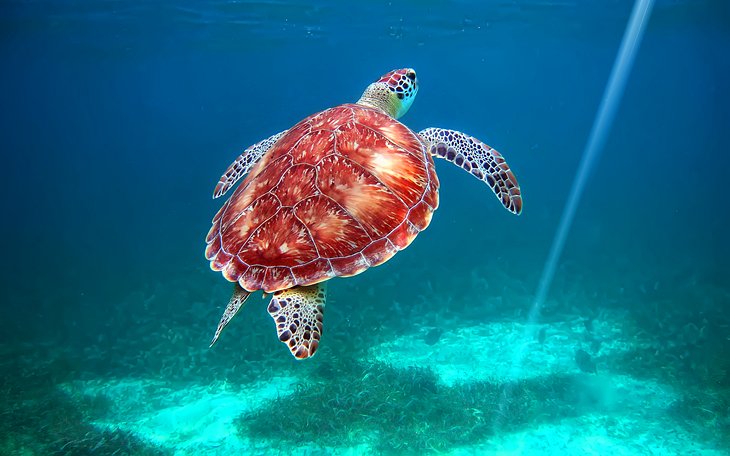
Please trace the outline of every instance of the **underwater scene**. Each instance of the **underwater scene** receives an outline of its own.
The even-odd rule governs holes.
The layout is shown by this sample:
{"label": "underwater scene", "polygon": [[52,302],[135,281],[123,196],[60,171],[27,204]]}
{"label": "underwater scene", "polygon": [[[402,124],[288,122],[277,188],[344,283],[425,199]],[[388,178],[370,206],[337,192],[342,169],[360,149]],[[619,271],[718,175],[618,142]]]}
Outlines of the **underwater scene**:
{"label": "underwater scene", "polygon": [[256,1],[6,0],[0,3],[0,110],[2,270],[0,274],[0,455],[690,455],[730,455],[730,124],[730,3],[719,0],[598,0]]}

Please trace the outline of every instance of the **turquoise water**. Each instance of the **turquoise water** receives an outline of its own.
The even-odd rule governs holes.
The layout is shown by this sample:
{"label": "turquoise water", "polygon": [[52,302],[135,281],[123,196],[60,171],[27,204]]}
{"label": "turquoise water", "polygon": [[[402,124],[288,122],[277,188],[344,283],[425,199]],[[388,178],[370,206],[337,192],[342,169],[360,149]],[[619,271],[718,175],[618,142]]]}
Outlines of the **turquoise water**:
{"label": "turquoise water", "polygon": [[[730,110],[730,8],[722,1],[657,1],[599,162],[591,174],[538,322],[527,321],[540,276],[633,5],[630,1],[532,2],[251,2],[9,1],[0,3],[0,125],[3,262],[0,313],[0,454],[495,454],[727,454],[730,450],[730,263],[727,126]],[[230,295],[230,284],[209,268],[203,254],[210,221],[222,202],[209,198],[219,176],[243,148],[288,127],[315,111],[358,99],[365,86],[390,69],[410,66],[418,71],[421,91],[403,122],[416,131],[432,126],[459,129],[483,140],[504,154],[521,183],[525,208],[518,218],[502,209],[487,187],[446,162],[437,162],[442,201],[429,229],[389,262],[353,278],[331,280],[322,343],[316,358],[297,363],[278,340],[264,300],[254,295],[211,350],[207,346]]]}

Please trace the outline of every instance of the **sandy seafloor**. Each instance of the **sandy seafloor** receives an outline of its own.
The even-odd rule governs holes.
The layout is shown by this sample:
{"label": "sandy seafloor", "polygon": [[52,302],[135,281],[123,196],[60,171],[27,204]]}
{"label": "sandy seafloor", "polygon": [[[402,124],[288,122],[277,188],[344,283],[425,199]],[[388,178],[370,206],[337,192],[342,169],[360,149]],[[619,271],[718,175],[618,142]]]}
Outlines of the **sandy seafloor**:
{"label": "sandy seafloor", "polygon": [[[727,404],[722,385],[727,381],[727,359],[700,358],[697,347],[727,344],[721,329],[708,322],[673,324],[684,317],[676,314],[649,324],[633,312],[606,305],[581,313],[570,303],[583,301],[587,296],[574,288],[562,304],[552,299],[538,324],[526,325],[523,317],[500,298],[491,297],[476,305],[468,292],[464,298],[434,292],[419,296],[421,303],[399,313],[401,296],[392,296],[393,314],[375,315],[368,308],[353,316],[336,307],[352,293],[376,294],[366,279],[335,280],[331,287],[330,327],[318,356],[306,363],[291,361],[285,347],[277,341],[262,302],[254,297],[212,350],[203,343],[213,330],[202,322],[191,324],[181,314],[154,331],[156,318],[138,320],[128,333],[112,341],[101,336],[81,354],[66,353],[62,347],[27,347],[22,375],[65,369],[51,385],[43,385],[39,402],[59,395],[80,410],[88,428],[74,440],[66,440],[60,454],[146,454],[205,455],[274,454],[468,454],[523,455],[539,454],[598,455],[727,455]],[[157,301],[193,300],[195,304],[186,313],[204,315],[213,322],[219,309],[206,309],[210,298],[193,290],[156,286],[128,298],[145,301],[150,308],[168,308]],[[612,294],[624,302],[664,302],[658,281],[649,289],[629,283]],[[474,287],[524,289],[524,284],[503,274],[491,281],[482,280],[476,267],[471,279]],[[580,368],[574,356],[577,350],[588,352],[595,368]],[[372,328],[382,324],[370,337],[352,336],[348,332],[357,327]],[[391,277],[380,282],[385,293],[397,293],[398,283]],[[667,341],[649,333],[650,326],[673,334]],[[115,366],[100,377],[94,364]],[[472,303],[468,311],[460,310],[459,298]],[[433,307],[433,299],[451,304],[440,309]],[[215,283],[213,296],[228,289]],[[726,291],[716,289],[717,299],[727,299]],[[60,438],[68,437],[69,428],[61,426]],[[412,318],[414,325],[399,323],[399,318]],[[419,315],[425,306],[435,309],[428,315]],[[595,301],[609,302],[609,297],[594,296]],[[376,271],[387,278],[388,268]],[[21,433],[16,448],[23,448]]]}
{"label": "sandy seafloor", "polygon": [[[501,256],[455,270],[452,264],[420,262],[419,254],[435,248],[422,238],[387,264],[359,276],[330,282],[322,346],[313,360],[296,362],[277,338],[261,297],[253,296],[212,349],[207,345],[231,287],[201,267],[163,283],[152,280],[140,289],[113,299],[118,304],[105,315],[114,327],[84,336],[84,344],[70,348],[56,341],[0,345],[4,414],[3,454],[125,454],[226,455],[255,454],[417,454],[728,455],[730,361],[728,327],[722,304],[728,301],[730,290],[707,282],[698,288],[696,277],[678,281],[675,268],[650,269],[629,278],[610,280],[573,262],[564,262],[557,281],[535,324],[526,324],[531,302],[530,279],[513,274],[518,262]],[[587,365],[576,360],[579,349],[589,358]],[[613,259],[604,267],[620,269],[620,261]],[[675,306],[677,301],[696,303],[692,306]],[[79,322],[66,329],[76,335]],[[140,312],[126,310],[139,302]]]}
{"label": "sandy seafloor", "polygon": [[[728,453],[699,438],[668,412],[683,398],[674,385],[656,379],[636,377],[611,368],[613,363],[627,353],[652,347],[652,341],[626,321],[626,315],[618,312],[607,312],[593,323],[593,336],[606,340],[595,353],[599,364],[597,373],[581,373],[572,356],[576,348],[587,346],[584,319],[576,318],[555,321],[541,326],[547,328],[545,339],[541,344],[537,339],[539,328],[512,322],[498,322],[445,329],[439,341],[431,345],[424,343],[424,328],[369,349],[367,362],[383,362],[396,369],[415,367],[432,369],[442,387],[467,386],[471,382],[486,380],[498,383],[558,375],[571,376],[580,389],[580,397],[571,398],[582,411],[579,415],[525,427],[518,431],[484,439],[483,443],[449,449],[438,453],[458,455],[481,454],[508,455],[559,453],[570,455],[722,455]],[[109,399],[112,404],[106,416],[92,421],[95,427],[127,430],[135,435],[175,454],[237,455],[244,454],[267,454],[278,451],[284,454],[328,454],[349,455],[378,453],[364,440],[361,445],[326,447],[310,444],[278,450],[272,450],[235,432],[234,420],[244,412],[253,410],[275,397],[296,395],[294,385],[307,379],[295,376],[275,376],[235,387],[225,382],[181,382],[172,387],[159,379],[147,377],[106,380],[78,380],[58,385],[69,396],[85,395]],[[499,416],[474,409],[475,420],[499,420]]]}

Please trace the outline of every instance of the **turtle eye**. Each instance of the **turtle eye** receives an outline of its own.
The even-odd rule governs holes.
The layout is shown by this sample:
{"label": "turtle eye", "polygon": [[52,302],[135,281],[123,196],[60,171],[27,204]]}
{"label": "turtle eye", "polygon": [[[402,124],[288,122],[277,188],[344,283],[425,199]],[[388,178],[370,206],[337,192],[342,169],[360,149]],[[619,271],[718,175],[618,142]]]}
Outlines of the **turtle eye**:
{"label": "turtle eye", "polygon": [[415,71],[411,70],[409,70],[408,72],[407,70],[406,76],[413,81],[415,81],[416,77],[416,75]]}
{"label": "turtle eye", "polygon": [[397,97],[402,100],[404,98],[404,94],[401,92],[397,92]]}

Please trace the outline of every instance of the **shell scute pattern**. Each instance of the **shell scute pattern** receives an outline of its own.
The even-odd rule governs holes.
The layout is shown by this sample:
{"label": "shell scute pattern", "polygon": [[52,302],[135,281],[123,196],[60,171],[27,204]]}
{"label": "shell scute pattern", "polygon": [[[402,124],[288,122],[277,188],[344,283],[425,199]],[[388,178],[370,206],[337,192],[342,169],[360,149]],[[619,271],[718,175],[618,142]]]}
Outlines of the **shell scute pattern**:
{"label": "shell scute pattern", "polygon": [[259,226],[237,254],[239,258],[248,264],[259,264],[265,266],[281,266],[290,267],[303,264],[318,256],[316,248],[306,226],[296,218],[291,209],[281,208],[270,218]]}
{"label": "shell scute pattern", "polygon": [[327,155],[332,154],[335,147],[336,135],[334,131],[328,130],[316,130],[302,137],[290,150],[290,155],[292,156],[294,163],[301,163],[312,164],[318,162]]}
{"label": "shell scute pattern", "polygon": [[374,131],[380,132],[387,137],[389,141],[401,147],[402,151],[415,156],[420,159],[421,155],[420,151],[422,146],[418,137],[414,134],[404,125],[388,116],[385,116],[376,111],[368,109],[363,109],[356,112],[354,118],[357,123]]}
{"label": "shell scute pattern", "polygon": [[391,189],[381,183],[369,170],[347,158],[339,155],[323,158],[319,172],[318,185],[322,192],[340,206],[372,236],[376,238],[382,237],[394,229],[402,220],[408,209],[404,203],[395,195]]}
{"label": "shell scute pattern", "polygon": [[[322,195],[307,199],[298,204],[295,210],[296,215],[307,227],[318,248],[319,254],[326,258],[351,255],[373,240],[359,223],[355,223],[350,215],[346,212],[344,208],[328,197]],[[331,231],[341,233],[338,237],[331,237]]]}
{"label": "shell scute pattern", "polygon": [[[423,188],[426,184],[429,176],[426,172],[427,163],[422,156],[418,156],[412,151],[388,139],[379,131],[361,124],[357,124],[338,137],[338,151],[352,161],[366,168],[377,181],[402,202],[409,207],[417,203],[423,195]],[[383,130],[387,131],[397,137],[401,133],[388,126],[382,126]],[[404,167],[412,172],[403,172]],[[417,144],[409,144],[412,149]],[[359,147],[365,143],[368,147]]]}
{"label": "shell scute pattern", "polygon": [[410,244],[418,232],[426,228],[438,203],[438,183],[432,159],[417,135],[397,121],[373,109],[356,105],[343,105],[311,116],[295,126],[281,138],[250,172],[217,214],[208,237],[206,253],[213,269],[222,270],[227,280],[236,281],[250,292],[261,288],[269,293],[297,285],[310,285],[335,276],[350,276],[382,263]]}
{"label": "shell scute pattern", "polygon": [[319,190],[316,184],[316,179],[317,173],[314,166],[307,164],[298,164],[293,166],[285,171],[282,177],[273,191],[282,206],[287,207],[292,207],[303,200],[319,194]]}

